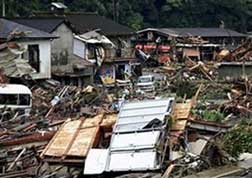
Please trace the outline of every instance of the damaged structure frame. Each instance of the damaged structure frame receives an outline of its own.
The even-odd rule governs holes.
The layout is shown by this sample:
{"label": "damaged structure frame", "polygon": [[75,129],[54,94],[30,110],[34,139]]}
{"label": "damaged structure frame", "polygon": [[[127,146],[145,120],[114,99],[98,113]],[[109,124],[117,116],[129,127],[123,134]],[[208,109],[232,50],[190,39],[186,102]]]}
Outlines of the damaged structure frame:
{"label": "damaged structure frame", "polygon": [[168,141],[169,119],[174,99],[173,97],[168,99],[164,99],[158,100],[123,103],[118,116],[118,119],[114,127],[110,144],[109,149],[91,149],[88,154],[85,163],[84,174],[88,175],[101,174],[106,171],[107,172],[137,171],[156,170],[161,169],[167,149],[168,152]]}

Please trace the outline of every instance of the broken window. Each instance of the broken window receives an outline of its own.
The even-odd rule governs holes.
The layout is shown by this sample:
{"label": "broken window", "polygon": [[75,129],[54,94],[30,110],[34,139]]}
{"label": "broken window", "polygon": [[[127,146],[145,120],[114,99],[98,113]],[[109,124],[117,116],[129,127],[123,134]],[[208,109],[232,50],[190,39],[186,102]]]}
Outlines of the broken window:
{"label": "broken window", "polygon": [[39,51],[39,45],[28,45],[28,56],[29,64],[38,72],[40,72],[40,66]]}
{"label": "broken window", "polygon": [[12,94],[1,94],[0,97],[0,105],[17,105],[18,103],[18,95]]}
{"label": "broken window", "polygon": [[19,94],[19,105],[30,105],[30,101],[31,99],[30,95],[25,94],[21,94],[20,96]]}
{"label": "broken window", "polygon": [[31,102],[31,98],[30,95],[26,94],[0,94],[0,105],[16,105],[29,106]]}

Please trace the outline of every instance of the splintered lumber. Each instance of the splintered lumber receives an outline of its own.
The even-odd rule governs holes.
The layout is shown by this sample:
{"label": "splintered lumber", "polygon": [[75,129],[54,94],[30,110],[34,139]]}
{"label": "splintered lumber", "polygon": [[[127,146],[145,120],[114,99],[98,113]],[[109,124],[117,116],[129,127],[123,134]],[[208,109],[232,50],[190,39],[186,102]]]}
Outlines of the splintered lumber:
{"label": "splintered lumber", "polygon": [[173,123],[172,121],[172,126],[170,134],[170,143],[171,145],[175,145],[178,141],[178,139],[180,136],[180,135],[184,133],[189,117],[190,119],[191,110],[193,105],[193,101],[191,100],[186,101],[188,102],[182,103],[175,103],[173,107],[172,117]]}
{"label": "splintered lumber", "polygon": [[23,149],[13,162],[11,164],[8,168],[7,171],[10,171],[16,163],[25,152],[26,150],[26,148],[23,148]]}
{"label": "splintered lumber", "polygon": [[169,178],[173,169],[176,167],[174,166],[176,165],[172,164],[169,166],[168,167],[165,172],[162,176],[161,178]]}
{"label": "splintered lumber", "polygon": [[103,118],[103,114],[101,114],[93,118],[81,119],[80,120],[68,121],[64,123],[44,150],[41,155],[42,158],[51,157],[55,157],[59,158],[63,161],[69,157],[75,157],[81,159],[85,158],[90,148],[91,148],[97,144],[100,132],[100,122],[101,124]]}
{"label": "splintered lumber", "polygon": [[112,131],[113,126],[116,122],[117,116],[117,114],[106,114],[104,119],[102,121],[101,126],[103,130],[108,131]]}
{"label": "splintered lumber", "polygon": [[4,141],[0,142],[0,147],[14,146],[19,145],[32,143],[32,144],[36,142],[46,142],[50,140],[53,136],[56,133],[53,131],[49,132],[35,132],[30,135],[24,136],[20,138],[9,139]]}
{"label": "splintered lumber", "polygon": [[174,120],[181,119],[185,119],[189,118],[192,107],[192,103],[190,100],[189,102],[183,103],[176,103],[173,108],[172,117]]}

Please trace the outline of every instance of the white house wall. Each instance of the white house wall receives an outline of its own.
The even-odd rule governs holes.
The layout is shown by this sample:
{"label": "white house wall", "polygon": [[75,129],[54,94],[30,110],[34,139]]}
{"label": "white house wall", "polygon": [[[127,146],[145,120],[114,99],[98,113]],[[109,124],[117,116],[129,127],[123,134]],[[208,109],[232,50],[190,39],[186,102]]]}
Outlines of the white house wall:
{"label": "white house wall", "polygon": [[25,46],[25,48],[28,48],[28,45],[39,45],[39,50],[40,68],[40,72],[38,73],[31,74],[31,77],[34,79],[47,79],[51,78],[51,40],[39,40],[35,41],[36,40],[32,41],[21,42],[19,43]]}
{"label": "white house wall", "polygon": [[85,59],[85,54],[86,56],[85,52],[86,48],[85,50],[85,43],[75,38],[74,41],[73,50],[74,54],[84,59]]}

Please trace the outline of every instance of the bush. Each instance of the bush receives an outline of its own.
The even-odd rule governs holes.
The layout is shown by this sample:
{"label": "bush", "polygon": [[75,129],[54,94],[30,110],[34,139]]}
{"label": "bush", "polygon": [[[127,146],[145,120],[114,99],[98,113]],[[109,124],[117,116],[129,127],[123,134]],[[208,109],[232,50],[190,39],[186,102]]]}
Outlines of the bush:
{"label": "bush", "polygon": [[205,110],[203,113],[203,119],[210,121],[221,122],[224,118],[224,114],[216,110]]}
{"label": "bush", "polygon": [[251,122],[250,122],[243,120],[232,129],[225,134],[223,139],[224,143],[223,142],[224,147],[224,151],[225,150],[232,156],[236,158],[238,158],[241,153],[247,152],[252,153],[252,127]]}

